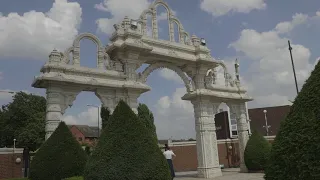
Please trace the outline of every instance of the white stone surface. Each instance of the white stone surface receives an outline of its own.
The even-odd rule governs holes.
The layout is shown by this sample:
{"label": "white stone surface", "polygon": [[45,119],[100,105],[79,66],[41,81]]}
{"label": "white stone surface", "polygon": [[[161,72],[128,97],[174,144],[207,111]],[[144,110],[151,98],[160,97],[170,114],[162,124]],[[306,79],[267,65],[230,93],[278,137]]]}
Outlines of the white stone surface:
{"label": "white stone surface", "polygon": [[[223,62],[212,57],[209,49],[201,43],[201,39],[194,35],[190,37],[183,27],[178,18],[173,15],[172,11],[163,0],[156,0],[148,9],[143,12],[138,20],[131,20],[127,17],[119,24],[114,25],[115,30],[110,39],[110,43],[105,47],[95,35],[88,33],[84,33],[77,36],[74,41],[73,45],[64,52],[53,50],[49,57],[49,61],[41,69],[42,74],[34,79],[32,86],[47,89],[46,139],[48,139],[58,125],[66,109],[71,106],[77,95],[82,91],[93,91],[105,106],[107,106],[112,112],[120,99],[125,100],[136,113],[138,104],[137,99],[143,93],[152,89],[146,84],[146,79],[152,71],[161,68],[167,68],[176,72],[182,79],[188,92],[181,98],[191,101],[194,106],[197,139],[198,173],[199,177],[210,178],[221,176],[221,171],[219,167],[215,124],[214,116],[220,103],[224,102],[228,104],[237,117],[238,123],[240,148],[241,170],[245,172],[246,168],[243,162],[243,153],[248,137],[246,122],[248,118],[245,114],[244,103],[252,99],[241,85],[238,75],[238,65],[235,70],[237,78],[232,77]],[[85,38],[91,40],[97,45],[97,64],[96,68],[81,67],[80,54],[80,41]],[[157,15],[156,9],[158,5],[163,6],[168,10],[169,34],[169,41],[158,39]],[[224,70],[225,83],[223,86],[216,84],[217,69],[220,65]],[[152,14],[152,37],[147,37],[147,14]],[[179,26],[179,41],[175,43],[174,32],[174,22]],[[143,63],[150,64],[141,74],[136,71]],[[136,21],[138,25],[133,27],[130,21]],[[72,59],[68,58],[72,53]]]}

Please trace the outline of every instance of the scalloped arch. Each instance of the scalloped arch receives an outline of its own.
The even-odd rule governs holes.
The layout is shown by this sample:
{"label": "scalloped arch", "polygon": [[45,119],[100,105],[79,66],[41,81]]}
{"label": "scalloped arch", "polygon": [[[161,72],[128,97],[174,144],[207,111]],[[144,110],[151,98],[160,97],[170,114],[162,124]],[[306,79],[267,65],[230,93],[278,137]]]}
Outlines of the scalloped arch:
{"label": "scalloped arch", "polygon": [[187,90],[187,92],[190,92],[194,90],[192,80],[189,80],[188,76],[178,67],[173,64],[169,63],[161,62],[153,64],[152,64],[147,67],[141,74],[140,79],[144,82],[146,82],[148,76],[155,70],[165,68],[169,69],[177,73],[178,75],[183,81]]}

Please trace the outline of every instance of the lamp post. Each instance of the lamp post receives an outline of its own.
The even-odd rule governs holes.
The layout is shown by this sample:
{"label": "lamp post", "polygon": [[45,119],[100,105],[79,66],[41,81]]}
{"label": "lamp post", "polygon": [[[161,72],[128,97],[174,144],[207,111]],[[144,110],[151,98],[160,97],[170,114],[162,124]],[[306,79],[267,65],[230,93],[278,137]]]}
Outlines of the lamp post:
{"label": "lamp post", "polygon": [[265,126],[262,127],[266,128],[266,135],[269,136],[269,128],[272,126],[268,125],[267,116],[267,110],[263,110],[265,121]]}
{"label": "lamp post", "polygon": [[100,136],[100,117],[99,119],[100,115],[100,106],[95,105],[87,104],[87,106],[92,107],[94,107],[98,109],[98,139]]}
{"label": "lamp post", "polygon": [[292,53],[292,48],[289,40],[288,39],[288,43],[290,55],[291,59],[292,67],[294,75],[295,84],[297,93],[298,95],[299,91],[297,81],[295,69],[293,58]]}

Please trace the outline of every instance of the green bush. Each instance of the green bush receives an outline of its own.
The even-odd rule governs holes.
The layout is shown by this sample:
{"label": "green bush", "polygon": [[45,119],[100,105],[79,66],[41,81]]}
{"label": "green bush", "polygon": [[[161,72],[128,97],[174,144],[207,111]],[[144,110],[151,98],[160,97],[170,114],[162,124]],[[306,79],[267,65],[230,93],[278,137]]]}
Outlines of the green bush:
{"label": "green bush", "polygon": [[320,117],[320,65],[319,61],[318,63],[296,98],[286,118],[281,124],[279,131],[272,146],[269,164],[265,171],[265,180],[313,180],[320,179]]}
{"label": "green bush", "polygon": [[84,180],[124,180],[128,179],[139,180],[171,180],[168,165],[162,153],[157,144],[149,134],[149,132],[144,123],[140,121],[136,115],[126,103],[122,101],[120,101],[109,120],[106,127],[102,133],[95,149],[87,162],[84,174]]}
{"label": "green bush", "polygon": [[248,142],[247,143],[244,153],[244,157],[245,163],[249,171],[257,171],[264,170],[268,160],[271,147],[270,143],[260,134],[256,131],[254,131],[250,137]]}
{"label": "green bush", "polygon": [[30,179],[35,180],[58,180],[71,177],[78,176],[82,175],[87,160],[87,156],[85,152],[77,142],[64,122],[61,122],[58,127],[51,136],[40,148],[36,153],[34,157],[31,162],[30,169]]}
{"label": "green bush", "polygon": [[150,132],[150,134],[154,139],[158,144],[158,140],[156,132],[156,128],[154,124],[154,118],[153,114],[145,104],[139,104],[138,109],[138,116],[139,120],[145,123],[145,125]]}

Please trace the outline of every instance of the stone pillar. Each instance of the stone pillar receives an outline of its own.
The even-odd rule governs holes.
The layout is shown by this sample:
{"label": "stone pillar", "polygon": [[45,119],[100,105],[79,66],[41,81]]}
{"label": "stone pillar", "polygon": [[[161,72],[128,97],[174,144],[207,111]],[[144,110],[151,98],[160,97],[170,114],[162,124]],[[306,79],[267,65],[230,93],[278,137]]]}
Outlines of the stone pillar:
{"label": "stone pillar", "polygon": [[73,54],[73,58],[72,65],[76,66],[80,66],[80,47],[74,47]]}
{"label": "stone pillar", "polygon": [[208,67],[204,65],[198,65],[196,69],[196,73],[193,79],[194,82],[196,87],[194,88],[199,89],[205,89],[205,79],[207,71],[208,71]]}
{"label": "stone pillar", "polygon": [[46,120],[46,124],[45,129],[46,133],[45,140],[47,140],[52,134],[58,126],[61,120],[62,115],[61,102],[61,94],[59,89],[52,88],[48,88],[46,93],[47,95],[47,101]]}
{"label": "stone pillar", "polygon": [[158,39],[158,26],[157,15],[157,11],[155,6],[152,10],[152,36],[154,39]]}
{"label": "stone pillar", "polygon": [[218,103],[213,104],[206,98],[200,98],[200,97],[192,101],[193,107],[194,105],[195,121],[196,139],[197,143],[197,147],[198,169],[198,176],[202,178],[212,178],[222,176],[221,167],[220,169],[218,151],[217,145],[216,130],[214,118],[216,112],[219,105]]}
{"label": "stone pillar", "polygon": [[229,107],[231,111],[231,113],[235,113],[235,114],[237,121],[238,139],[239,143],[240,157],[240,172],[248,172],[248,170],[245,164],[244,157],[244,153],[246,146],[247,143],[249,139],[248,119],[246,113],[246,107],[245,102],[240,102],[242,103],[236,103],[228,104]]}
{"label": "stone pillar", "polygon": [[128,91],[128,95],[127,102],[128,104],[136,114],[138,114],[138,110],[137,109],[139,105],[138,100],[138,99],[140,95],[140,93],[136,91],[132,90],[130,91]]}
{"label": "stone pillar", "polygon": [[104,57],[104,51],[103,53],[104,49],[100,47],[98,47],[98,55],[97,59],[98,57],[97,62],[97,68],[101,69],[105,69],[105,63],[104,60],[105,62]]}

